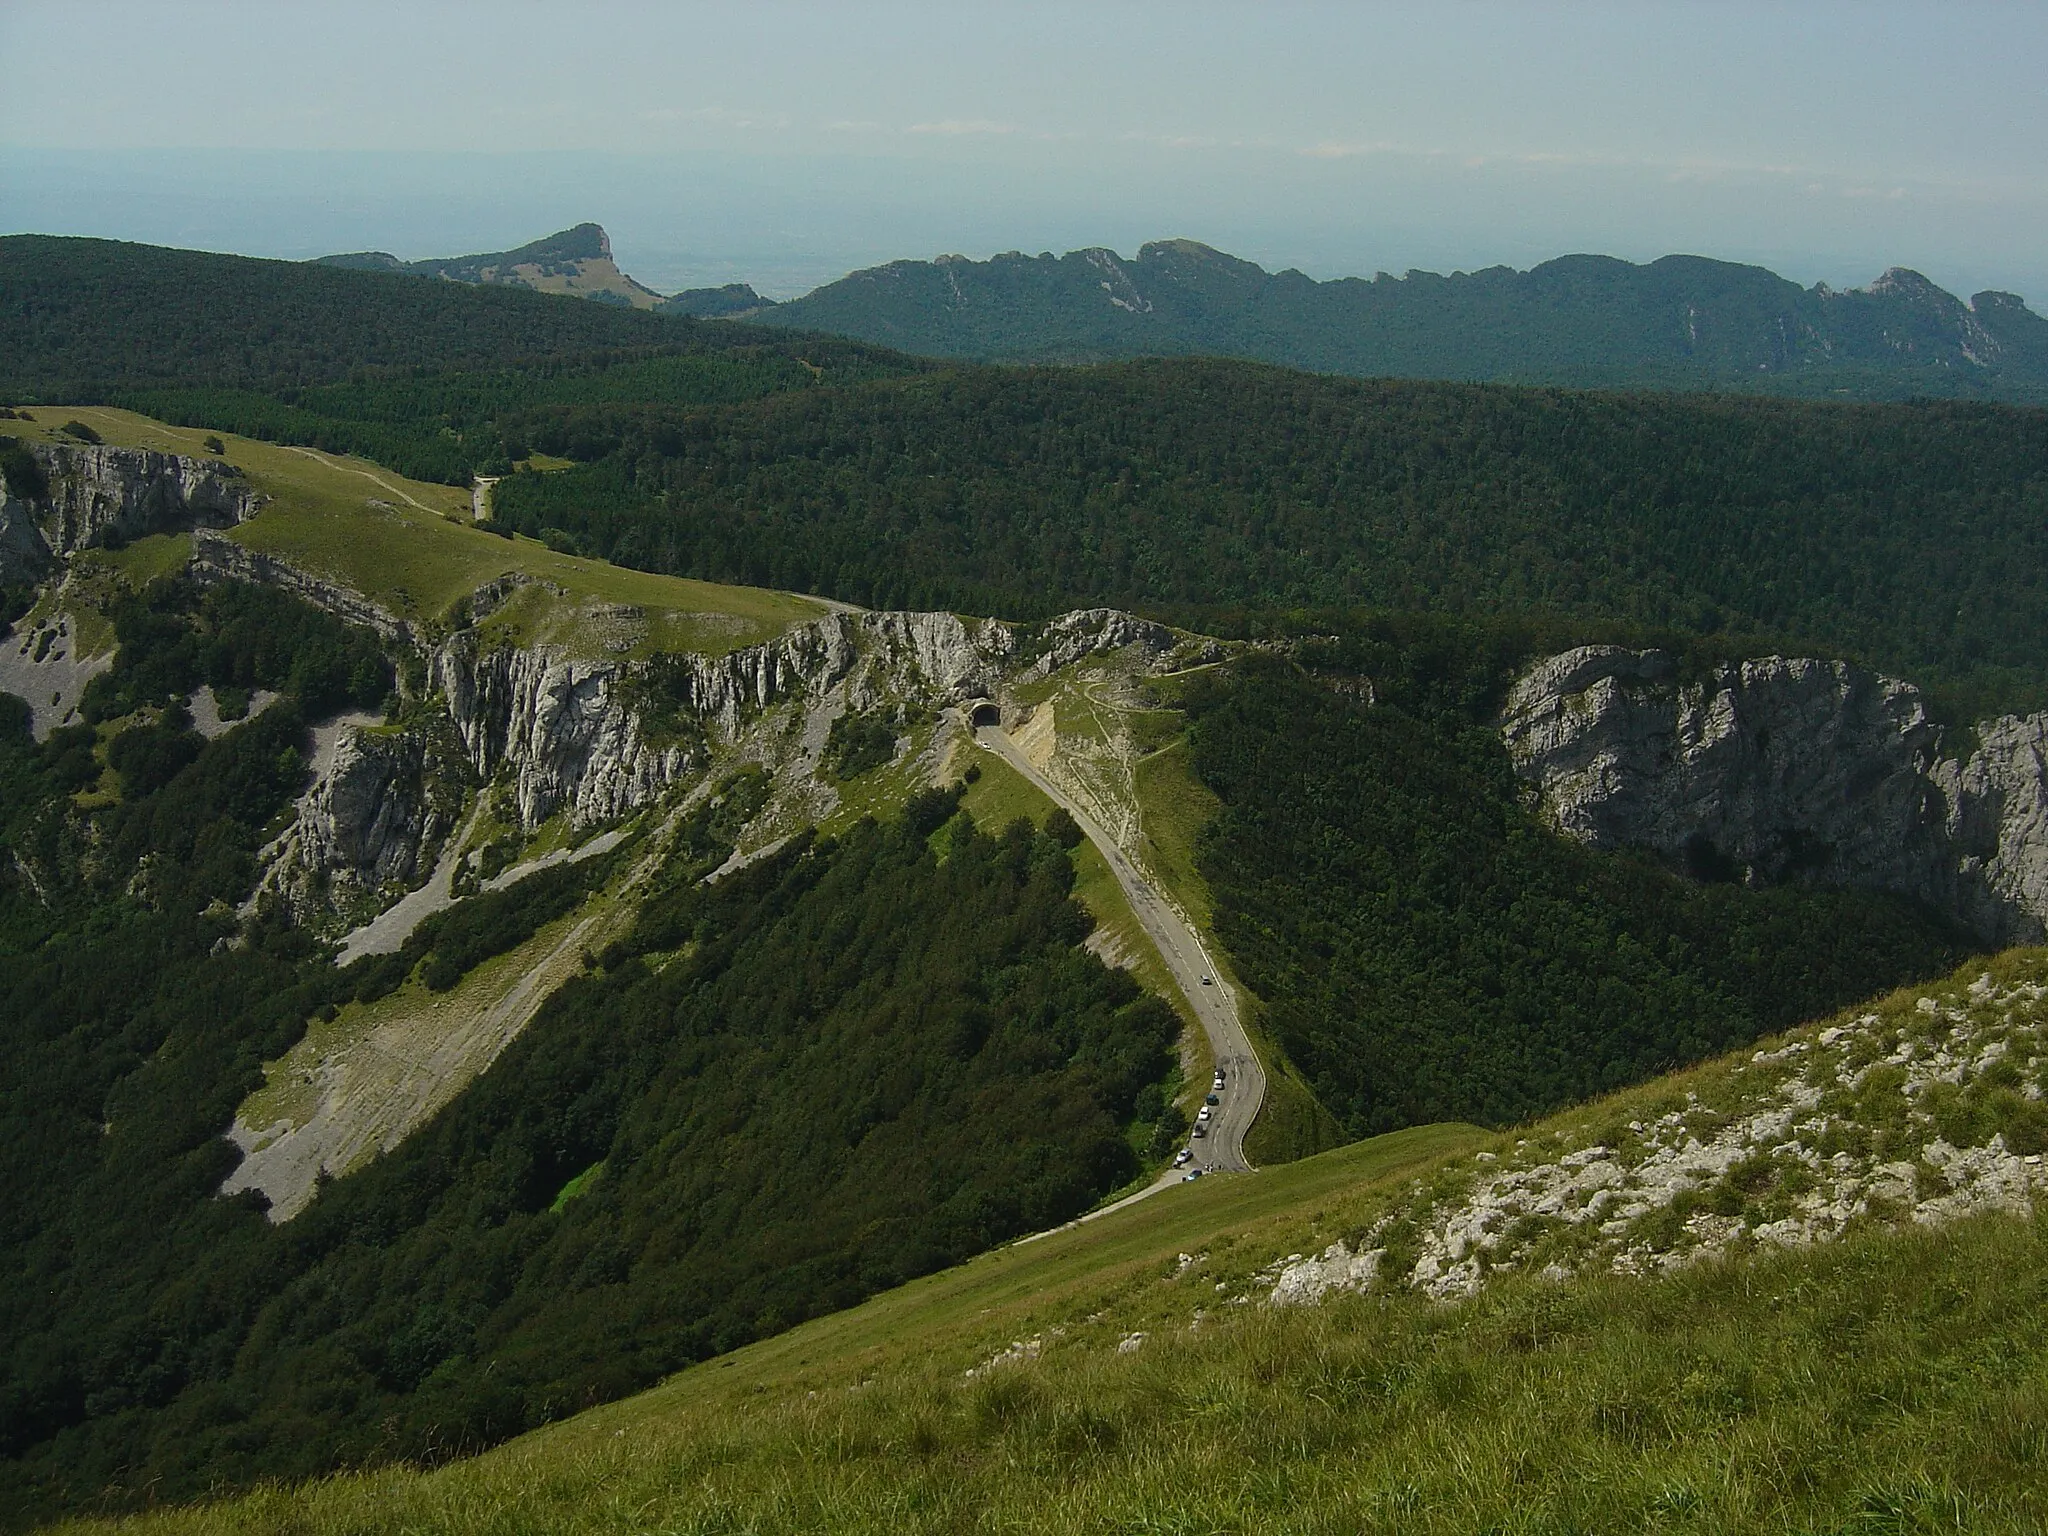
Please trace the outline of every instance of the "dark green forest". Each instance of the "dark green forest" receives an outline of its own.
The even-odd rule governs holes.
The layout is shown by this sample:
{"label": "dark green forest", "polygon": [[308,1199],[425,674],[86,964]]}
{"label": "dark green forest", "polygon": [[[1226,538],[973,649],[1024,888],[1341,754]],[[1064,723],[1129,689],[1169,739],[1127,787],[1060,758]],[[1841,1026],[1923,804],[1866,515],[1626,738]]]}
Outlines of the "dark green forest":
{"label": "dark green forest", "polygon": [[[0,400],[107,404],[124,391],[207,389],[277,392],[411,371],[487,370],[563,355],[684,353],[712,355],[763,349],[794,355],[808,351],[812,340],[555,297],[519,288],[434,281],[398,274],[223,255],[93,239],[18,234],[0,238]],[[843,352],[872,353],[859,343],[838,342]]]}
{"label": "dark green forest", "polygon": [[963,370],[696,411],[601,406],[539,410],[521,430],[528,442],[585,466],[568,474],[518,477],[498,488],[499,517],[527,533],[556,527],[619,563],[830,594],[876,607],[944,607],[1030,619],[1097,602],[1167,613],[1187,604],[1332,605],[1471,613],[1549,611],[1839,649],[1928,680],[1972,677],[2017,699],[2035,698],[2048,663],[2048,412],[1977,404],[1845,405],[1326,379],[1248,364],[1193,360],[1062,370]]}
{"label": "dark green forest", "polygon": [[[1217,928],[1277,1038],[1351,1136],[1449,1119],[1506,1126],[1735,1047],[1905,982],[1946,972],[1975,946],[1941,920],[1889,895],[1792,886],[1763,890],[1692,882],[1641,857],[1593,852],[1538,824],[1490,717],[1519,652],[1510,630],[1408,620],[1361,625],[1342,637],[1302,642],[1294,660],[1259,658],[1188,689],[1194,768],[1224,803],[1202,838],[1199,863],[1216,896]],[[1378,702],[1363,705],[1359,681],[1369,681]]]}

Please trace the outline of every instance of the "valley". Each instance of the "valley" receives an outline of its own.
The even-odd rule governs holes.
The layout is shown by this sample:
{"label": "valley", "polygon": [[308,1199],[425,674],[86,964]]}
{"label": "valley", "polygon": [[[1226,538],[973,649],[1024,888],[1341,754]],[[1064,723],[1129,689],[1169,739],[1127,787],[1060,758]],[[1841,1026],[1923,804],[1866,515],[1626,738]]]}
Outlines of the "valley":
{"label": "valley", "polygon": [[[1724,1530],[1779,1530],[1856,1507],[1890,1520],[2020,1528],[2039,1518],[2041,1221],[1994,1213],[2024,1206],[2041,1157],[2003,1149],[2039,1146],[2039,1099],[2015,1093],[1996,1141],[1968,1156],[1942,1138],[2000,1096],[2000,1061],[2029,1073],[2040,1063],[2044,955],[2031,949],[1503,1136],[1451,1125],[1395,1133],[1250,1176],[1221,1177],[969,1263],[678,1375],[658,1389],[445,1469],[369,1472],[118,1527],[156,1531],[351,1530],[363,1522],[602,1533],[695,1524],[826,1525],[838,1530],[1066,1529],[1104,1509],[1264,1532],[1301,1529],[1304,1492],[1352,1530],[1449,1530],[1527,1515],[1611,1527],[1681,1518]],[[1536,1247],[1510,1256],[1479,1205],[1508,1187],[1594,1194],[1558,1202]],[[1671,1175],[1666,1123],[1691,1127],[1691,1170]],[[1959,1094],[1925,1100],[1953,1058],[1962,1065]],[[1617,1223],[1634,1180],[1668,1180]],[[1855,1369],[1840,1369],[1843,1328],[1858,1333]],[[1801,1167],[1841,1183],[1798,1186]],[[1813,1217],[1848,1228],[1824,1242]],[[1645,1254],[1664,1277],[1640,1279]]]}
{"label": "valley", "polygon": [[[584,350],[578,318],[559,356],[469,356],[489,316],[607,308],[491,284],[325,268],[280,277],[303,336],[336,336],[311,299],[344,282],[418,320],[409,372],[177,374],[6,407],[0,579],[12,625],[0,653],[0,1178],[19,1193],[0,1282],[29,1301],[1,1332],[0,1501],[13,1525],[120,1515],[170,1529],[1070,1528],[1084,1509],[1294,1530],[1301,1484],[1330,1528],[1470,1528],[1524,1498],[1588,1527],[1687,1518],[1747,1530],[1965,1497],[2024,1521],[2038,1382],[1992,1386],[1972,1351],[2022,1358],[2036,1320],[2048,847],[2038,636],[2041,421],[2007,405],[1814,405],[1339,381],[1199,359],[1076,369],[960,368],[722,323]],[[1857,1381],[1813,1365],[1856,1294],[1898,1323]],[[1996,1294],[1950,1327],[1922,1304],[1995,1260]],[[1964,1466],[1942,1444],[1995,1410],[2016,1426]],[[1873,1409],[1926,1373],[1914,1433]],[[593,325],[696,325],[622,311]]]}

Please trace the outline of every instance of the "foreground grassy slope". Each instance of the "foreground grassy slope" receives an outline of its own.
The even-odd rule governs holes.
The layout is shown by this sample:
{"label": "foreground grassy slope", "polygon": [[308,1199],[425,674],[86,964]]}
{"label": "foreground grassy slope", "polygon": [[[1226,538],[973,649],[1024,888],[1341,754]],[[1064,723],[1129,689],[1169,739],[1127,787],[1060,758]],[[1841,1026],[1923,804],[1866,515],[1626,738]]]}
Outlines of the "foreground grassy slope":
{"label": "foreground grassy slope", "polygon": [[1561,1291],[1527,1282],[1445,1313],[1354,1300],[1314,1314],[1249,1314],[1223,1331],[1150,1340],[1131,1354],[1073,1351],[982,1380],[932,1366],[809,1392],[766,1392],[742,1409],[636,1400],[434,1475],[389,1471],[106,1528],[186,1533],[533,1532],[1002,1532],[1462,1533],[1475,1531],[1998,1532],[2036,1530],[2048,1509],[2037,1470],[2048,1455],[2048,1371],[2043,1371],[2048,1230],[1992,1218],[1948,1234],[1884,1235],[1652,1284],[1606,1281]]}
{"label": "foreground grassy slope", "polygon": [[[121,409],[81,407],[33,410],[33,421],[8,423],[11,433],[29,440],[67,443],[60,427],[74,420],[89,426],[110,445],[226,459],[268,498],[257,518],[232,531],[235,541],[360,592],[398,616],[432,628],[449,624],[458,604],[486,582],[513,575],[532,582],[482,623],[487,636],[525,643],[540,641],[613,655],[676,649],[718,654],[768,638],[788,625],[822,615],[824,604],[787,594],[650,574],[556,552],[533,539],[500,537],[473,525],[468,491],[407,478],[366,461],[162,423]],[[210,437],[223,443],[226,452],[213,456],[204,445]]]}
{"label": "foreground grassy slope", "polygon": [[[391,1470],[138,1521],[147,1531],[1179,1531],[2030,1530],[2048,1516],[2048,1219],[1979,1214],[1930,1231],[1875,1199],[1838,1241],[1788,1250],[1751,1245],[1644,1280],[1591,1270],[1558,1282],[1519,1267],[1444,1305],[1399,1282],[1297,1309],[1256,1304],[1288,1262],[1385,1211],[1425,1203],[1514,1153],[1518,1139],[1435,1126],[1377,1139],[1250,1177],[1209,1181],[942,1273],[678,1376],[663,1387],[433,1473]],[[1525,1128],[1518,1144],[1567,1149],[1680,1101],[1731,1113],[1745,1094],[1768,1096],[1782,1062],[1856,1036],[1912,1062],[1963,1022],[2005,1040],[1957,1090],[1992,1102],[2038,1078],[2048,956],[2021,952],[1792,1035],[1774,1056],[1745,1053]],[[1885,1111],[1903,1084],[1877,1058],[1856,1109],[1879,1157],[1920,1110]],[[1952,1100],[1925,1106],[1946,1135],[1964,1135]]]}

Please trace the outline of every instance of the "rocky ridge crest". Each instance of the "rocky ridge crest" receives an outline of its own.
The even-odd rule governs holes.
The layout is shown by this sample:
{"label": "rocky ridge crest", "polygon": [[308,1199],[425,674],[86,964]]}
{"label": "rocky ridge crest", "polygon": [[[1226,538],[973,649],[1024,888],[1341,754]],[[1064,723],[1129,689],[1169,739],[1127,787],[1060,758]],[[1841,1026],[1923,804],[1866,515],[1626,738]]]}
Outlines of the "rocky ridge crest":
{"label": "rocky ridge crest", "polygon": [[[345,898],[416,883],[431,868],[456,819],[445,803],[452,783],[497,784],[502,805],[529,831],[561,812],[578,828],[609,822],[656,802],[719,762],[757,764],[780,774],[793,813],[828,814],[838,795],[817,773],[830,724],[842,713],[902,705],[925,715],[1002,692],[1012,672],[1037,676],[1090,653],[1136,647],[1153,657],[1166,655],[1183,638],[1164,627],[1106,608],[1061,615],[1031,635],[1032,660],[1020,668],[1020,630],[1001,621],[930,612],[835,612],[720,657],[687,652],[643,661],[588,658],[549,646],[485,648],[475,629],[461,629],[431,649],[412,729],[346,724],[325,771],[300,802],[297,825],[275,845],[269,883],[304,913]],[[357,598],[237,558],[233,573],[247,579],[280,579],[307,599],[352,617]]]}

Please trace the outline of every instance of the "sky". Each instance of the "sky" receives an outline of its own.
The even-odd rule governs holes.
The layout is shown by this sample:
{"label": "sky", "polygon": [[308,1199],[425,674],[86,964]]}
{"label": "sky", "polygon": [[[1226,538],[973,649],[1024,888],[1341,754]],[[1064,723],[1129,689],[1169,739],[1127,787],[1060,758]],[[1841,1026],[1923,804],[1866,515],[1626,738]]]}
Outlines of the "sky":
{"label": "sky", "polygon": [[606,225],[622,267],[660,291],[742,279],[779,298],[889,258],[1069,249],[1183,236],[1314,277],[1518,265],[1588,250],[1644,261],[1675,250],[1763,264],[1805,283],[1859,286],[1894,264],[1916,268],[1954,292],[2004,288],[2048,308],[2048,3],[1637,1],[1627,4],[1118,3],[686,3],[229,0],[0,0],[0,231],[96,235],[284,258],[377,248],[411,259],[501,249],[588,219]]}

